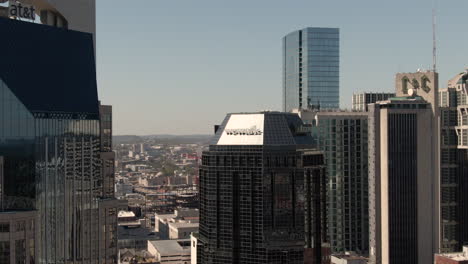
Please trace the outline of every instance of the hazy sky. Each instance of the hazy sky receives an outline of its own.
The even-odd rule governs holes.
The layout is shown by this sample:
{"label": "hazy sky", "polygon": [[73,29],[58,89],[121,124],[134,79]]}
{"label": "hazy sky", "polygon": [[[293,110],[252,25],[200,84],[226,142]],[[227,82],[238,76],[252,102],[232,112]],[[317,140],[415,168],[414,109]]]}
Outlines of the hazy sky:
{"label": "hazy sky", "polygon": [[[227,112],[238,112],[281,109],[282,81],[281,38],[289,32],[306,27],[339,27],[341,31],[340,100],[342,107],[349,107],[351,103],[351,93],[359,91],[394,91],[394,73],[432,68],[432,12],[433,0],[362,0],[348,1],[320,0],[144,0],[135,1],[111,0],[97,0],[97,59],[99,91],[101,102],[114,105],[114,134],[207,134],[212,132],[214,124],[220,123]],[[436,4],[438,16],[438,69],[440,73],[440,87],[445,86],[447,80],[468,66],[467,0],[440,1]]]}

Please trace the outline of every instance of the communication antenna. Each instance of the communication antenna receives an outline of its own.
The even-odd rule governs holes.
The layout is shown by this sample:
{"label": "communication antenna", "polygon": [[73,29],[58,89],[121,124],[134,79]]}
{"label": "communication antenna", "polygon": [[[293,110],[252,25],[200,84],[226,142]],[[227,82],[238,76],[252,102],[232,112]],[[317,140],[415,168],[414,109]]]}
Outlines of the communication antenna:
{"label": "communication antenna", "polygon": [[436,72],[437,68],[436,69],[437,59],[437,50],[436,43],[437,45],[436,38],[436,10],[434,6],[433,8],[432,16],[433,32],[433,71]]}

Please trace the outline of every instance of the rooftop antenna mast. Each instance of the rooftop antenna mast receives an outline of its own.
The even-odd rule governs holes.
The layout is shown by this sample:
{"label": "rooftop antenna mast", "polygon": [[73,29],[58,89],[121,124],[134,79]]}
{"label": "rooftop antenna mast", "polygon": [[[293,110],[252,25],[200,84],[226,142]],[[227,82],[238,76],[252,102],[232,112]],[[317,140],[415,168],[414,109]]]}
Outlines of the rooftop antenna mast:
{"label": "rooftop antenna mast", "polygon": [[437,46],[436,31],[436,10],[434,6],[433,8],[432,16],[433,38],[433,71],[436,72],[437,70],[436,66],[437,62],[437,49],[436,44]]}

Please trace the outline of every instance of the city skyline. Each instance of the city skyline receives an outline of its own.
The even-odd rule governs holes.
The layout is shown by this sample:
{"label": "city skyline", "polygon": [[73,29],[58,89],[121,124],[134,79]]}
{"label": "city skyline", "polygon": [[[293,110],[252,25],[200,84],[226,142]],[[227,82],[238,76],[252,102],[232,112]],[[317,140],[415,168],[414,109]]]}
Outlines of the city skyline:
{"label": "city skyline", "polygon": [[[220,3],[215,0],[147,3],[143,5],[129,5],[120,0],[76,0],[0,0],[0,49],[2,53],[0,65],[0,263],[85,263],[264,264],[415,264],[468,262],[468,85],[464,29],[464,2],[453,0],[450,7],[437,8],[437,1],[405,3],[401,0],[386,3],[364,0],[357,3],[317,2],[245,1]],[[435,26],[435,14],[439,14],[439,26]]]}
{"label": "city skyline", "polygon": [[[290,32],[306,27],[338,27],[341,33],[340,101],[342,107],[350,108],[352,92],[392,92],[395,72],[414,72],[419,68],[428,69],[432,67],[432,1],[377,3],[362,0],[358,3],[341,3],[338,9],[335,3],[308,3],[294,2],[298,5],[279,1],[261,1],[253,3],[242,1],[223,3],[214,1],[184,2],[182,9],[180,3],[164,2],[149,3],[145,8],[128,5],[125,1],[103,1],[97,2],[97,68],[100,93],[106,100],[102,103],[115,105],[115,135],[138,134],[212,134],[212,126],[228,112],[271,110],[281,110],[282,83],[281,78],[281,38]],[[437,4],[438,69],[442,86],[456,72],[465,67],[463,46],[468,37],[455,33],[464,31],[464,6],[468,7],[468,3],[458,0],[448,5]]]}

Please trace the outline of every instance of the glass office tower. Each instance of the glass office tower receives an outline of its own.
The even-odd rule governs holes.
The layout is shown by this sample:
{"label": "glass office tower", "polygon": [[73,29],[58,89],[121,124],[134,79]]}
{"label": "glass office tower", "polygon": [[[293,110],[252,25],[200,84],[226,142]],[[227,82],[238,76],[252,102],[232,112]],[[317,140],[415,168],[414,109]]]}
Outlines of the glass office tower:
{"label": "glass office tower", "polygon": [[313,138],[304,131],[303,123],[296,114],[274,112],[229,114],[218,129],[207,151],[203,152],[200,174],[200,229],[197,250],[198,263],[213,264],[240,263],[251,264],[278,263],[304,264],[304,247],[311,249],[310,258],[322,259],[321,247],[325,239],[324,224],[324,182],[325,171],[322,154],[314,150]]}
{"label": "glass office tower", "polygon": [[294,109],[323,108],[328,109],[339,108],[339,28],[313,28],[309,27],[304,29],[292,32],[283,38],[283,111],[290,111]]}
{"label": "glass office tower", "polygon": [[[110,233],[115,232],[116,216],[114,205],[113,192],[108,190],[113,177],[112,171],[106,173],[107,180],[103,175],[104,153],[112,151],[109,144],[102,144],[103,132],[111,133],[100,128],[110,129],[108,122],[110,112],[106,115],[100,112],[97,90],[93,38],[91,34],[13,20],[0,18],[1,51],[0,70],[0,154],[3,158],[3,188],[0,212],[35,211],[35,223],[33,227],[35,241],[28,241],[24,247],[35,249],[25,257],[29,263],[117,263],[116,236]],[[13,250],[11,244],[7,251]]]}

